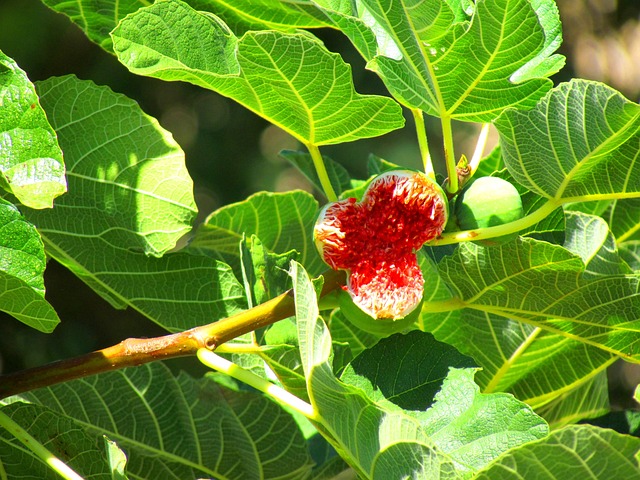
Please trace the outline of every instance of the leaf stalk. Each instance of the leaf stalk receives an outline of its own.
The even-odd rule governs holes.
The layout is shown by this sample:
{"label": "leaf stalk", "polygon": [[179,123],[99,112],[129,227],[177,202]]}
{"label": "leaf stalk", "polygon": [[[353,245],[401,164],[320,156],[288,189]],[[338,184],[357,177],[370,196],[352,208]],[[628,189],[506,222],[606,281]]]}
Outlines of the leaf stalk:
{"label": "leaf stalk", "polygon": [[277,400],[282,402],[311,420],[316,421],[320,420],[317,413],[311,404],[306,402],[280,387],[229,361],[209,350],[205,349],[199,349],[197,353],[198,359],[207,366],[217,371],[228,375],[268,395]]}
{"label": "leaf stalk", "polygon": [[415,109],[411,109],[415,123],[416,133],[420,150],[421,158],[425,174],[431,178],[435,178],[435,173],[428,145],[428,139],[426,135],[426,128],[422,110],[413,108]]}
{"label": "leaf stalk", "polygon": [[326,197],[330,202],[334,202],[338,201],[338,197],[330,181],[324,161],[317,145],[311,143],[306,145],[312,159],[322,187]]}

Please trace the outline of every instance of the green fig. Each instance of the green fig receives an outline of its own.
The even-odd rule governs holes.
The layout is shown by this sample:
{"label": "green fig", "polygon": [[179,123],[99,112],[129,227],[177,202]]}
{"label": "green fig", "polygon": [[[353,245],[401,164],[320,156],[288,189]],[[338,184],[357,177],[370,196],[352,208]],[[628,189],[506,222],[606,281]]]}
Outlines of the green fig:
{"label": "green fig", "polygon": [[[522,202],[519,192],[511,183],[498,177],[487,177],[476,178],[458,195],[455,205],[455,217],[460,230],[474,230],[506,224],[521,219],[524,214]],[[474,242],[484,246],[499,245],[515,238],[517,233],[481,240]]]}

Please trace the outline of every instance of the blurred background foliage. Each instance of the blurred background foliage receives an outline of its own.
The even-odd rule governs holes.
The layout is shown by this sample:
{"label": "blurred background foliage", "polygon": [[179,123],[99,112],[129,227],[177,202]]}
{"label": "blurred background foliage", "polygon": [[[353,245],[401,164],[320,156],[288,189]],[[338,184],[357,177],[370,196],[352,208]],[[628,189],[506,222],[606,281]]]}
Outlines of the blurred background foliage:
{"label": "blurred background foliage", "polygon": [[[295,139],[224,97],[188,84],[164,82],[132,75],[114,57],[93,44],[65,17],[50,10],[37,0],[0,0],[0,50],[15,60],[33,81],[72,73],[83,79],[90,79],[136,100],[145,112],[157,118],[163,127],[171,131],[186,153],[187,165],[195,183],[195,193],[202,218],[220,206],[242,200],[258,190],[284,191],[296,188],[311,190],[309,183],[277,154],[280,150],[302,148]],[[145,337],[161,335],[164,331],[132,310],[116,311],[67,271],[51,260],[45,274],[47,296],[63,321],[51,335],[42,334],[1,313],[0,356],[2,373],[17,370],[105,347],[132,336]],[[553,79],[559,83],[574,76],[606,82],[636,102],[640,95],[640,0],[557,0],[563,24],[564,42],[561,51],[567,58],[567,67]],[[407,127],[379,138],[324,148],[323,153],[340,162],[357,178],[365,177],[367,156],[372,153],[400,165],[419,168],[419,154],[410,115],[406,114]],[[364,69],[364,63],[345,37],[334,30],[314,31],[330,50],[339,53],[352,65],[356,90],[361,93],[388,94],[376,75]],[[457,151],[470,155],[475,142],[476,126],[458,123],[456,130]],[[427,127],[431,146],[441,145],[438,121],[427,119]],[[618,370],[613,372],[621,389],[640,380]],[[187,361],[172,365],[187,368],[196,363]]]}

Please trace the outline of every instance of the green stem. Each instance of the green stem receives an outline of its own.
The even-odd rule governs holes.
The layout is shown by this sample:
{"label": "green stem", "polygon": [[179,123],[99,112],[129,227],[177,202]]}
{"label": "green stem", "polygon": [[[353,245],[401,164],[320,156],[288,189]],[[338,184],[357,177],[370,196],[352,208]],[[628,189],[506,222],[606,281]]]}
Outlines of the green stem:
{"label": "green stem", "polygon": [[558,202],[554,200],[548,200],[545,204],[535,211],[516,221],[501,225],[481,229],[443,233],[440,237],[428,243],[431,246],[437,246],[457,243],[465,241],[480,240],[497,237],[520,231],[534,225],[545,218],[559,206]]}
{"label": "green stem", "polygon": [[280,387],[233,363],[206,349],[200,349],[197,353],[199,360],[207,366],[219,372],[224,373],[282,402],[311,420],[315,421],[319,421],[318,415],[312,405],[304,401]]}
{"label": "green stem", "polygon": [[46,464],[63,478],[70,480],[83,480],[83,478],[57,457],[33,437],[23,428],[7,415],[0,410],[0,426],[4,428],[17,439]]}
{"label": "green stem", "polygon": [[459,188],[458,181],[457,164],[455,156],[451,120],[450,116],[446,115],[441,117],[441,121],[443,137],[445,159],[448,178],[446,188],[448,193],[453,194],[457,193]]}
{"label": "green stem", "polygon": [[426,134],[426,129],[422,110],[418,109],[411,109],[415,123],[416,129],[416,133],[419,145],[421,157],[425,174],[435,179],[435,173],[429,150],[428,141]]}
{"label": "green stem", "polygon": [[318,147],[314,144],[306,144],[307,148],[311,156],[323,190],[327,198],[330,202],[334,202],[338,201],[338,197],[335,192],[329,178],[324,161]]}

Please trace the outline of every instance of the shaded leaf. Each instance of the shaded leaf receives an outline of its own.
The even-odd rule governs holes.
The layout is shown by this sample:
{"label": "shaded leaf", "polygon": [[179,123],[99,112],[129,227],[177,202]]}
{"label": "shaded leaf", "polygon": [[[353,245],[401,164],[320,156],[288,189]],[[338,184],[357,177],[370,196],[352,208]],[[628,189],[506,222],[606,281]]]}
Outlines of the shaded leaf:
{"label": "shaded leaf", "polygon": [[219,477],[238,480],[303,479],[309,475],[312,465],[303,439],[290,416],[274,403],[258,394],[229,390],[206,378],[197,381],[183,373],[175,377],[162,364],[154,363],[131,369],[126,369],[31,392],[20,396],[24,400],[49,407],[88,434],[97,437],[106,435],[127,452],[129,457],[127,472],[131,477],[148,478],[174,478],[187,479]]}
{"label": "shaded leaf", "polygon": [[33,86],[25,74],[12,59],[0,52],[0,186],[12,194],[22,203],[31,208],[40,209],[52,207],[54,199],[66,191],[65,168],[55,132],[49,123]]}
{"label": "shaded leaf", "polygon": [[400,106],[387,97],[360,95],[354,92],[350,69],[338,55],[330,53],[319,41],[306,34],[284,34],[272,31],[248,32],[239,41],[217,17],[197,12],[181,1],[168,2],[158,2],[127,17],[113,32],[114,47],[119,59],[134,73],[167,80],[182,80],[213,90],[235,100],[289,133],[305,144],[323,145],[339,143],[380,135],[403,126],[404,122]]}
{"label": "shaded leaf", "polygon": [[[4,407],[0,410],[24,429],[48,450],[84,478],[100,480],[112,480],[111,469],[104,450],[99,447],[100,443],[80,425],[68,418],[41,406],[18,402]],[[58,480],[61,476],[10,434],[1,428],[2,438],[0,442],[0,465],[5,478],[29,478],[45,480]]]}
{"label": "shaded leaf", "polygon": [[385,399],[406,410],[426,410],[432,403],[451,367],[463,368],[476,366],[472,359],[461,354],[453,346],[436,341],[432,335],[417,330],[406,334],[397,334],[381,340],[373,347],[362,351],[347,367],[339,378],[344,382],[362,389],[366,392],[368,397],[376,401]]}

